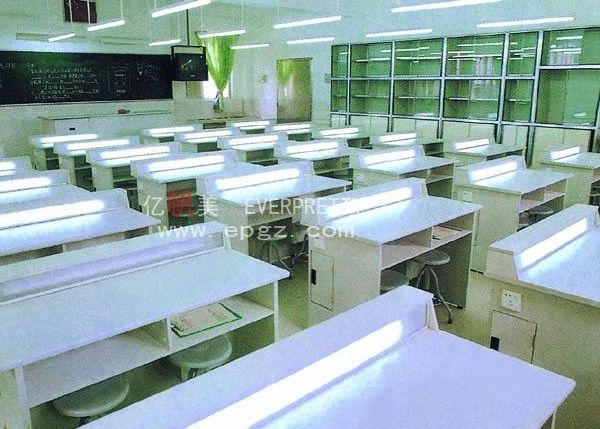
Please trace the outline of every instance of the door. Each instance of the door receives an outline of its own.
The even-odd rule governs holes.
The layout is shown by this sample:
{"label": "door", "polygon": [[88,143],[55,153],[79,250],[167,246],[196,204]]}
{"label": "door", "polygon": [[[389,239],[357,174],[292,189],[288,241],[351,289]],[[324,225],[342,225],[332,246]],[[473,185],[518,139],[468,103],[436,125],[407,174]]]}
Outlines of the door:
{"label": "door", "polygon": [[303,122],[310,122],[312,119],[312,90],[311,67],[312,59],[308,58],[301,58],[299,59],[290,59],[278,60],[277,65],[278,92],[277,107],[277,123]]}

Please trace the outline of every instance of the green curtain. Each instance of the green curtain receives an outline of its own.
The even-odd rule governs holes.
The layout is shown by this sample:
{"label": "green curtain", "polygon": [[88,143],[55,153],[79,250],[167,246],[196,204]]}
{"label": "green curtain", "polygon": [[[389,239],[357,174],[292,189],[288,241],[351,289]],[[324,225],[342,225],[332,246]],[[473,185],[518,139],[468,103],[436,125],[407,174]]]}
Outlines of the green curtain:
{"label": "green curtain", "polygon": [[214,81],[218,90],[217,97],[215,101],[215,110],[221,111],[224,110],[223,92],[227,85],[230,79],[234,64],[235,51],[230,48],[237,43],[239,36],[232,36],[216,37],[199,39],[201,44],[206,48],[206,53],[208,69],[210,75]]}

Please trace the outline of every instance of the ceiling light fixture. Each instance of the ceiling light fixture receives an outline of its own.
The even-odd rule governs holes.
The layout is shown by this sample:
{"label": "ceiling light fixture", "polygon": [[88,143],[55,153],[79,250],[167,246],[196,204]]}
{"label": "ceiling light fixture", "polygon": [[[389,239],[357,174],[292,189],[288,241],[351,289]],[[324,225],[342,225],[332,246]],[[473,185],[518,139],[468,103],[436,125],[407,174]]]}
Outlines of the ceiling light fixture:
{"label": "ceiling light fixture", "polygon": [[181,43],[181,39],[179,38],[174,38],[176,39],[163,40],[159,40],[151,42],[147,45],[152,46],[158,46],[171,45],[175,45]]}
{"label": "ceiling light fixture", "polygon": [[175,13],[182,11],[191,9],[207,5],[211,3],[211,0],[187,0],[185,1],[181,1],[176,3],[153,9],[151,12],[151,17],[155,18]]}
{"label": "ceiling light fixture", "polygon": [[453,1],[449,1],[432,3],[428,3],[415,5],[395,7],[391,9],[391,13],[400,13],[420,11],[441,9],[452,8],[484,4],[495,3],[503,0],[455,0]]}
{"label": "ceiling light fixture", "polygon": [[331,37],[324,37],[312,38],[304,39],[288,40],[286,43],[289,45],[306,44],[319,43],[335,41],[335,37],[329,36]]}
{"label": "ceiling light fixture", "polygon": [[341,21],[344,18],[340,15],[333,16],[329,16],[310,19],[293,21],[283,23],[279,23],[272,26],[275,29],[282,29],[313,25],[335,22]]}
{"label": "ceiling light fixture", "polygon": [[232,51],[233,50],[245,50],[249,49],[264,48],[272,46],[268,43],[262,43],[260,44],[253,44],[241,45],[237,45],[231,46]]}
{"label": "ceiling light fixture", "polygon": [[415,29],[413,30],[404,30],[392,31],[372,33],[365,34],[367,38],[390,37],[409,35],[424,34],[428,34],[433,32],[433,29]]}
{"label": "ceiling light fixture", "polygon": [[197,33],[198,38],[203,39],[203,38],[220,37],[236,35],[241,35],[246,33],[246,29],[240,29],[238,30],[231,30],[221,31],[217,32]]}
{"label": "ceiling light fixture", "polygon": [[571,22],[576,19],[573,17],[555,17],[551,18],[544,18],[521,20],[514,21],[492,22],[482,23],[477,25],[478,28],[495,28],[500,27],[519,26],[532,25],[552,23]]}

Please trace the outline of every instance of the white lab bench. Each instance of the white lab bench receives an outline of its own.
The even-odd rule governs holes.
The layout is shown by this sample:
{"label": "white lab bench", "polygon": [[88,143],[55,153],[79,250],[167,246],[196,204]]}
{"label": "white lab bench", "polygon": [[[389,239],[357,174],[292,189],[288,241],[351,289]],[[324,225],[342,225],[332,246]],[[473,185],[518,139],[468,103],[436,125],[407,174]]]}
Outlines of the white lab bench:
{"label": "white lab bench", "polygon": [[[0,403],[0,426],[15,429],[31,428],[30,408],[139,367],[221,335],[231,332],[235,358],[272,343],[278,338],[277,282],[289,275],[286,271],[231,250],[221,224],[208,224],[202,235],[196,233],[183,236],[173,233],[151,235],[117,243],[111,243],[0,268],[0,282],[5,300],[0,305],[0,343],[4,346],[0,358],[0,391],[4,400]],[[181,338],[171,330],[171,317],[215,303],[223,303],[242,316],[239,320]],[[198,281],[198,273],[202,273],[202,281]]]}
{"label": "white lab bench", "polygon": [[[313,227],[309,239],[309,322],[313,324],[341,313],[378,296],[380,292],[382,271],[388,269],[404,272],[410,280],[418,275],[418,267],[412,260],[418,256],[441,247],[451,258],[450,263],[435,268],[443,295],[447,301],[461,307],[466,306],[470,258],[477,213],[482,206],[438,197],[428,196],[424,179],[404,179],[318,199],[313,207],[307,206],[302,215],[302,224]],[[440,226],[454,231],[442,238],[435,235]]]}
{"label": "white lab bench", "polygon": [[488,245],[516,232],[519,228],[519,217],[532,209],[544,205],[553,209],[554,213],[561,211],[565,206],[565,195],[569,174],[538,170],[528,170],[522,156],[508,156],[500,159],[463,166],[456,169],[455,178],[454,199],[481,204],[483,208],[480,215],[478,228],[474,246],[472,268],[480,272],[484,272]]}
{"label": "white lab bench", "polygon": [[569,207],[575,204],[589,204],[592,186],[596,185],[600,185],[600,153],[594,153],[586,152],[579,146],[573,146],[571,147],[563,148],[550,151],[540,162],[540,168],[547,170],[572,174],[573,178],[569,179],[566,192],[565,206]]}
{"label": "white lab bench", "polygon": [[[99,138],[99,134],[92,132],[84,132],[86,133],[66,134],[62,135],[58,134],[36,135],[29,138],[30,144],[33,147],[34,161],[35,168],[40,171],[58,169],[59,167],[59,161],[58,157],[54,152],[54,146],[61,143],[76,142],[91,140],[95,140]],[[106,135],[113,135],[111,133]]]}
{"label": "white lab bench", "polygon": [[275,124],[275,120],[264,120],[260,119],[255,120],[251,120],[226,121],[226,128],[230,128],[238,130],[240,134],[260,134],[265,133],[267,129]]}
{"label": "white lab bench", "polygon": [[312,139],[313,130],[314,126],[310,123],[283,123],[269,126],[265,132],[268,133],[274,133],[283,132],[287,134],[288,140],[295,141],[307,141]]}
{"label": "white lab bench", "polygon": [[58,143],[54,145],[54,152],[58,157],[59,168],[69,171],[71,183],[89,190],[93,190],[92,175],[92,167],[86,161],[86,151],[91,150],[117,148],[128,146],[140,145],[140,138],[137,136],[124,136],[112,138],[63,143]]}
{"label": "white lab bench", "polygon": [[[227,173],[199,178],[197,182],[197,191],[206,196],[208,209],[205,218],[212,219],[236,228],[236,234],[231,239],[233,248],[249,255],[259,255],[260,248],[257,236],[263,234],[266,227],[271,227],[276,230],[283,229],[289,233],[291,227],[299,221],[302,205],[317,197],[341,192],[348,188],[351,182],[314,175],[311,164],[306,161],[265,167],[257,173]],[[295,244],[292,239],[303,241],[303,237],[292,237],[286,241],[288,245]],[[286,254],[283,248],[281,253]]]}
{"label": "white lab bench", "polygon": [[60,198],[33,200],[16,203],[0,205],[0,229],[2,236],[0,243],[0,265],[80,248],[104,242],[124,239],[148,233],[149,228],[159,223],[156,219],[133,210],[129,208],[125,191],[116,189],[102,192],[64,195]]}
{"label": "white lab bench", "polygon": [[70,184],[68,171],[64,170],[41,171],[31,170],[31,171],[11,176],[0,176],[0,205],[17,203],[34,200],[60,198],[69,196],[86,195],[88,191]]}
{"label": "white lab bench", "polygon": [[378,151],[366,151],[353,154],[350,158],[350,167],[352,168],[354,189],[406,178],[413,177],[425,179],[429,195],[448,198],[452,197],[454,170],[454,161],[425,155],[424,146],[416,145]]}
{"label": "white lab bench", "polygon": [[316,139],[345,139],[349,147],[364,149],[372,148],[370,141],[372,136],[367,133],[363,132],[357,127],[344,127],[340,128],[331,128],[318,130],[314,134]]}
{"label": "white lab bench", "polygon": [[388,133],[370,137],[373,149],[377,150],[382,149],[399,148],[418,144],[423,146],[427,156],[443,156],[444,150],[444,144],[442,139],[435,139],[423,137],[421,132],[415,131],[416,132],[402,133]]}
{"label": "white lab bench", "polygon": [[235,136],[227,137],[220,137],[218,140],[218,147],[223,150],[234,150],[239,161],[257,164],[266,166],[276,164],[277,160],[274,153],[274,149],[276,145],[287,141],[287,134],[283,133],[276,133],[264,134],[257,135]]}
{"label": "white lab bench", "polygon": [[218,143],[218,138],[223,138],[240,135],[239,129],[219,128],[209,129],[200,131],[190,132],[176,133],[175,140],[181,143],[183,151],[194,153],[217,151],[219,150]]}
{"label": "white lab bench", "polygon": [[457,142],[449,142],[445,144],[444,151],[444,157],[456,160],[458,166],[462,166],[482,162],[510,156],[524,156],[524,148],[511,145],[496,144],[493,138],[480,139]]}
{"label": "white lab bench", "polygon": [[131,207],[137,209],[139,205],[137,198],[137,184],[135,179],[131,174],[131,163],[135,161],[153,159],[158,159],[163,158],[172,154],[181,152],[181,145],[176,142],[170,143],[141,145],[128,148],[99,149],[86,151],[86,160],[92,167],[92,175],[93,185],[96,190],[105,190],[120,187],[128,190],[128,197],[130,201]]}
{"label": "white lab bench", "polygon": [[220,151],[195,154],[183,152],[173,154],[159,160],[134,161],[131,166],[131,173],[137,180],[138,199],[143,212],[158,219],[163,227],[180,226],[184,223],[190,224],[204,222],[204,196],[196,192],[196,179],[208,175],[220,173],[235,172],[243,173],[259,171],[263,168],[257,165],[237,162],[234,151]]}
{"label": "white lab bench", "polygon": [[88,424],[85,429],[110,429],[120,427],[132,429],[203,429],[245,427],[262,428],[429,429],[450,428],[507,429],[540,428],[556,414],[557,410],[573,390],[574,382],[568,378],[535,367],[438,330],[429,294],[407,287],[387,294],[337,317],[235,361],[202,376]]}
{"label": "white lab bench", "polygon": [[323,176],[348,180],[352,180],[352,173],[350,167],[350,157],[351,153],[363,152],[361,149],[348,148],[346,140],[342,139],[335,140],[315,140],[303,142],[288,142],[278,143],[275,147],[275,156],[280,163],[303,161],[307,161],[312,163],[315,174]]}
{"label": "white lab bench", "polygon": [[474,326],[481,326],[481,337],[476,340],[485,345],[489,344],[503,352],[574,379],[577,383],[574,394],[565,402],[556,427],[584,429],[600,428],[600,317],[600,286],[598,272],[600,260],[600,223],[596,206],[574,205],[521,231],[489,246],[486,271],[478,285],[478,293],[473,295],[473,308],[477,312]]}
{"label": "white lab bench", "polygon": [[189,133],[201,131],[204,129],[202,124],[191,124],[187,125],[178,125],[162,127],[156,127],[143,129],[141,134],[144,143],[160,143],[171,142],[175,140],[175,136],[179,133]]}
{"label": "white lab bench", "polygon": [[26,173],[30,173],[33,169],[32,165],[31,160],[28,156],[21,156],[19,157],[0,158],[0,177],[10,176],[18,174]]}

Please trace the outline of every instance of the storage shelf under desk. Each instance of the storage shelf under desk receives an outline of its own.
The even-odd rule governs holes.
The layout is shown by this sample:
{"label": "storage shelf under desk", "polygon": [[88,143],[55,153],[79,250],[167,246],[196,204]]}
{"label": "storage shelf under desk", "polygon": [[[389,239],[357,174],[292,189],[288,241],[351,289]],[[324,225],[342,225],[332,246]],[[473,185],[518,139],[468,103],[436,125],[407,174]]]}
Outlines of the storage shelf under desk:
{"label": "storage shelf under desk", "polygon": [[[220,301],[236,313],[243,317],[239,320],[182,338],[170,330],[170,319],[163,320],[68,352],[25,367],[24,372],[30,407],[34,407],[64,395],[101,381],[120,373],[124,373],[195,345],[275,315],[274,311],[243,296],[235,296]],[[154,336],[163,337],[158,339]]]}
{"label": "storage shelf under desk", "polygon": [[565,196],[565,192],[545,191],[542,198],[527,198],[527,195],[523,196],[520,203],[519,210],[519,214],[526,212],[534,208],[558,199]]}

